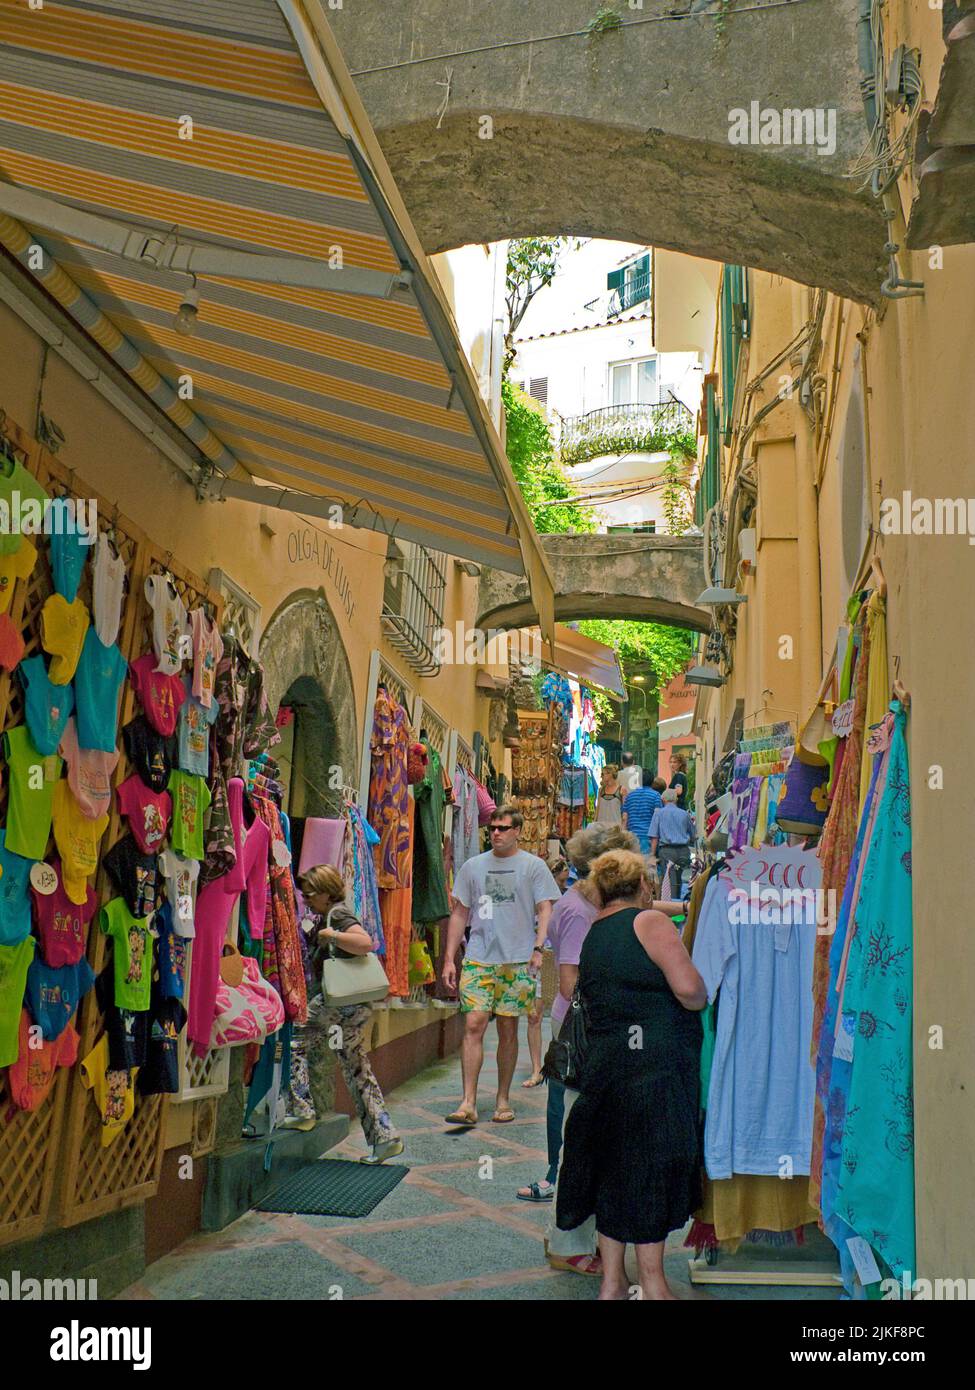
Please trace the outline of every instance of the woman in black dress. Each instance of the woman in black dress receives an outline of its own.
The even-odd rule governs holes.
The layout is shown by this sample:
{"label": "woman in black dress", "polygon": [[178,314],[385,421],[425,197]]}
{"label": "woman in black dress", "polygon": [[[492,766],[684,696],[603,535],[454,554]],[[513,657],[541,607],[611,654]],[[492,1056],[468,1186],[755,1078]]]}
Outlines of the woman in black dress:
{"label": "woman in black dress", "polygon": [[664,1242],[669,1232],[682,1226],[701,1203],[699,1109],[700,1013],[707,1001],[707,991],[668,916],[645,908],[657,892],[643,856],[616,849],[593,861],[584,891],[601,910],[584,942],[579,967],[579,988],[587,1009],[589,1046],[579,1094],[567,1121],[557,1200],[557,1226],[570,1231],[595,1213],[603,1273],[600,1299],[626,1298],[629,1289],[623,1263],[626,1244],[635,1244],[642,1296],[651,1299],[673,1299],[663,1271]]}

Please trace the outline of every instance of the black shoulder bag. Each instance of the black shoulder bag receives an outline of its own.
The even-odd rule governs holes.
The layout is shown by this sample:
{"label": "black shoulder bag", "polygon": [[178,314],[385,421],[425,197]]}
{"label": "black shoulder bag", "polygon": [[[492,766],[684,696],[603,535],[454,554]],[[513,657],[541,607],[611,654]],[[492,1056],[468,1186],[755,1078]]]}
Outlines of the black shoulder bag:
{"label": "black shoulder bag", "polygon": [[543,1065],[543,1075],[550,1081],[556,1081],[573,1090],[579,1090],[589,1045],[587,1009],[577,985],[557,1037],[550,1042]]}

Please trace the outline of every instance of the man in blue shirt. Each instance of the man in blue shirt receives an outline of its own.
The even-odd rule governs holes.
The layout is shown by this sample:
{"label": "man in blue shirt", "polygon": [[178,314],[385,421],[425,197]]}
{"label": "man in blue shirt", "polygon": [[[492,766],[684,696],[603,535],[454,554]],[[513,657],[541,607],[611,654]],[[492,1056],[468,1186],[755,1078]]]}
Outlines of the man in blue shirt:
{"label": "man in blue shirt", "polygon": [[690,865],[690,847],[697,835],[693,815],[677,806],[678,792],[672,788],[663,792],[662,806],[654,812],[649,830],[650,848],[651,855],[657,858],[662,879],[669,863],[672,867],[671,874],[672,897],[679,901],[681,897],[681,881],[683,870]]}
{"label": "man in blue shirt", "polygon": [[653,786],[655,779],[652,770],[645,768],[642,772],[642,785],[629,792],[624,799],[622,807],[622,818],[625,828],[637,835],[640,843],[640,851],[645,854],[649,852],[649,834],[652,817],[663,803],[660,791]]}

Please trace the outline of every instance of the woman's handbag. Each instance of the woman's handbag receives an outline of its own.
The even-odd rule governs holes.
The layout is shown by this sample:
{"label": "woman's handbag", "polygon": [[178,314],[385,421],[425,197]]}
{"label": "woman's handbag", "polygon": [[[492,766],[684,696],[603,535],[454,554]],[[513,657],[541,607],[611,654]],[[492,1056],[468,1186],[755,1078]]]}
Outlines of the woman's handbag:
{"label": "woman's handbag", "polygon": [[[263,1040],[282,1026],[285,1020],[284,1006],[278,993],[260,973],[256,960],[243,957],[233,948],[223,957],[215,1002],[215,1013],[210,1045],[213,1049],[238,1046]],[[228,972],[233,978],[233,982],[227,980]],[[237,962],[241,973],[237,975]]]}
{"label": "woman's handbag", "polygon": [[[327,1007],[336,1007],[377,1002],[385,998],[389,991],[389,982],[382,965],[374,951],[362,956],[341,957],[334,955],[334,947],[329,942],[329,954],[322,967],[322,998]],[[333,908],[326,919],[326,926],[330,924]]]}
{"label": "woman's handbag", "polygon": [[550,1042],[543,1065],[543,1075],[550,1081],[558,1082],[570,1089],[581,1090],[581,1077],[584,1069],[589,1046],[587,1009],[577,986],[557,1037]]}

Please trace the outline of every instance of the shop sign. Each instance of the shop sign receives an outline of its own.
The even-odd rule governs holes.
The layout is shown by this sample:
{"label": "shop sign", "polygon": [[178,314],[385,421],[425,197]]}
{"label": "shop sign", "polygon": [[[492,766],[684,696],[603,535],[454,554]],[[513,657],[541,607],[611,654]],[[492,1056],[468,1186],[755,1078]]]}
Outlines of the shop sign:
{"label": "shop sign", "polygon": [[288,538],[288,558],[292,565],[313,565],[325,574],[349,621],[354,617],[355,601],[352,595],[350,578],[345,570],[338,550],[323,533],[311,527],[301,527],[290,532]]}

